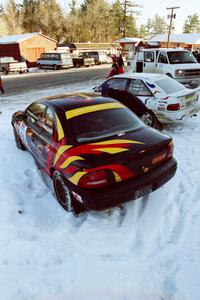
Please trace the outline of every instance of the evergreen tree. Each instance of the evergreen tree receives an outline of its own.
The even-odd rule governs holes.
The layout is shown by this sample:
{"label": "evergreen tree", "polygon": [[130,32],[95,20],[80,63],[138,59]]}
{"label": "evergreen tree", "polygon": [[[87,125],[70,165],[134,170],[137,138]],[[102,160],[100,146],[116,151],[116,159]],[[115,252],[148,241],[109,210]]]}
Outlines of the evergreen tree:
{"label": "evergreen tree", "polygon": [[157,13],[152,21],[153,27],[153,31],[154,35],[161,34],[162,34],[166,33],[167,29],[167,25],[164,17],[160,17]]}
{"label": "evergreen tree", "polygon": [[185,33],[200,33],[200,24],[199,15],[197,14],[193,14],[195,15],[189,15],[186,20],[184,24],[183,31]]}
{"label": "evergreen tree", "polygon": [[7,3],[6,10],[5,8],[4,21],[5,19],[8,34],[15,34],[22,33],[22,8],[20,4],[16,4],[14,0],[9,0]]}

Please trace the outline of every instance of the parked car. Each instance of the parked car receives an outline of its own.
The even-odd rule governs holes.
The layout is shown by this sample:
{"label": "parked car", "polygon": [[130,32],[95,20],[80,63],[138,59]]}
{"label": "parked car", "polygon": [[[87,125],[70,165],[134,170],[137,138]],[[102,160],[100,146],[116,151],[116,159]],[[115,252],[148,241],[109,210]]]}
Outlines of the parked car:
{"label": "parked car", "polygon": [[34,102],[24,111],[17,111],[12,118],[12,123],[16,144],[19,149],[30,151],[39,166],[52,178],[55,191],[59,203],[68,211],[74,210],[76,214],[85,209],[99,210],[111,207],[127,201],[135,199],[155,190],[172,178],[175,173],[177,164],[173,156],[173,145],[172,138],[144,125],[137,116],[119,102],[111,98],[97,97],[91,94],[84,93],[51,97]]}
{"label": "parked car", "polygon": [[81,52],[80,51],[80,55],[84,55],[83,54],[88,57],[93,58],[94,58],[94,61],[96,65],[98,65],[106,63],[112,63],[112,59],[103,51],[99,51],[89,50],[85,51],[85,50]]}
{"label": "parked car", "polygon": [[87,67],[94,66],[95,65],[94,58],[90,57],[88,57],[83,53],[79,53],[79,55],[76,55],[76,54],[72,56],[73,62],[74,67],[79,68],[85,66],[83,67]]}
{"label": "parked car", "polygon": [[127,91],[136,96],[146,105],[148,109],[152,110],[156,115],[159,121],[163,123],[175,123],[184,121],[184,120],[196,115],[200,109],[198,89],[191,89],[187,88],[183,85],[175,80],[171,78],[166,75],[159,74],[127,73],[117,75],[104,81],[99,87],[95,87],[94,91],[106,96],[108,89],[113,88],[111,89],[122,91]]}
{"label": "parked car", "polygon": [[70,53],[62,52],[64,53],[50,52],[42,53],[40,57],[37,61],[38,68],[42,69],[43,68],[52,68],[55,70],[63,68],[69,68],[73,67],[73,61]]}
{"label": "parked car", "polygon": [[6,75],[10,73],[18,73],[22,74],[23,73],[28,72],[28,70],[26,62],[20,62],[16,60],[12,57],[0,57],[0,71],[4,73]]}

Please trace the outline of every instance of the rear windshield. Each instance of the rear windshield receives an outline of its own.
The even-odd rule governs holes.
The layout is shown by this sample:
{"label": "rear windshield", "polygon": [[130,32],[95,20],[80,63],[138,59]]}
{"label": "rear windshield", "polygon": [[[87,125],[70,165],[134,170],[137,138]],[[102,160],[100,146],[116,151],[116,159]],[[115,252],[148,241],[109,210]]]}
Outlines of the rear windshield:
{"label": "rear windshield", "polygon": [[118,136],[123,135],[127,132],[129,132],[144,126],[141,120],[128,109],[126,108],[119,108],[117,109],[112,109],[95,112],[90,113],[75,117],[69,120],[68,119],[69,125],[76,139],[79,143],[88,142],[105,138],[113,136]]}
{"label": "rear windshield", "polygon": [[197,62],[195,58],[191,52],[187,51],[170,51],[172,52],[167,52],[170,64],[178,64],[191,63],[195,63]]}
{"label": "rear windshield", "polygon": [[170,94],[175,93],[182,90],[186,90],[186,89],[182,84],[171,78],[165,78],[167,79],[163,79],[156,81],[156,83],[166,94]]}

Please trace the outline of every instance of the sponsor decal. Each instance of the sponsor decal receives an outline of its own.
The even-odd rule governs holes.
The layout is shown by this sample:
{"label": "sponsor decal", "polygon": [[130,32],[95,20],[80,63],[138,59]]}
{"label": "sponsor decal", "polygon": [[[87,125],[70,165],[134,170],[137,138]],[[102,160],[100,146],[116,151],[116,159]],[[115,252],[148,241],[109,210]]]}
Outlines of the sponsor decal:
{"label": "sponsor decal", "polygon": [[150,83],[146,81],[146,83],[149,87],[153,89],[154,87],[155,89],[156,85],[152,83]]}
{"label": "sponsor decal", "polygon": [[54,164],[58,169],[62,169],[62,172],[67,176],[68,180],[74,184],[78,185],[80,178],[89,172],[105,169],[112,171],[116,182],[124,180],[134,176],[133,172],[125,166],[118,164],[114,164],[104,165],[97,168],[86,169],[82,170],[79,169],[72,163],[83,160],[85,159],[79,155],[89,154],[93,154],[97,155],[103,153],[103,152],[111,154],[120,153],[124,151],[129,151],[131,144],[144,144],[143,142],[131,140],[115,139],[116,140],[111,140],[83,145],[80,145],[76,147],[72,147],[71,145],[60,146],[58,150],[54,160]]}

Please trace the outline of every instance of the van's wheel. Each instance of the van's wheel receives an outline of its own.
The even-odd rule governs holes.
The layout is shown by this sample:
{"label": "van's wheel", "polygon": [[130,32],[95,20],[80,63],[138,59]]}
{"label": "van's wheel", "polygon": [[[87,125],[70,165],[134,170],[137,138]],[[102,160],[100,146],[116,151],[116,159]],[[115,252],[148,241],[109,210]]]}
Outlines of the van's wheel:
{"label": "van's wheel", "polygon": [[15,141],[17,148],[23,151],[26,151],[26,149],[24,145],[22,143],[18,135],[17,134],[16,130],[13,126],[13,130]]}
{"label": "van's wheel", "polygon": [[38,68],[41,69],[42,69],[42,65],[40,64],[38,64]]}
{"label": "van's wheel", "polygon": [[172,74],[168,73],[166,75],[171,78],[173,78]]}
{"label": "van's wheel", "polygon": [[53,70],[57,70],[58,69],[57,65],[53,65]]}
{"label": "van's wheel", "polygon": [[9,71],[7,69],[3,68],[3,71],[4,75],[8,75]]}
{"label": "van's wheel", "polygon": [[57,171],[54,171],[53,176],[53,184],[57,199],[60,204],[65,210],[69,212],[73,212],[75,216],[86,210],[82,203],[81,203],[77,200],[74,197],[69,190],[62,175]]}

